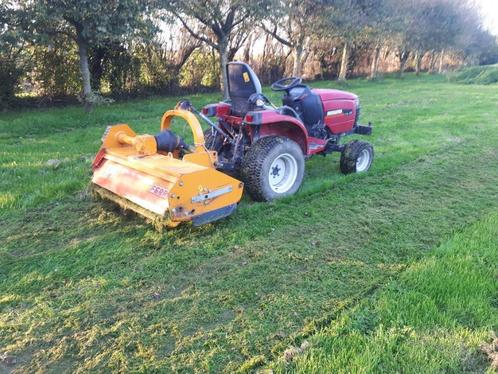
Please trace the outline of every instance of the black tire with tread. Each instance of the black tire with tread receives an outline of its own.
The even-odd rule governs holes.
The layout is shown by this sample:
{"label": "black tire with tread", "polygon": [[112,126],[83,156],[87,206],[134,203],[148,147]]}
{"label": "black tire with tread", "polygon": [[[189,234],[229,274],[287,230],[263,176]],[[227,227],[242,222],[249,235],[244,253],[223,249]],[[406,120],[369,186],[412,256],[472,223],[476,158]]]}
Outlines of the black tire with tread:
{"label": "black tire with tread", "polygon": [[341,153],[340,164],[340,171],[345,174],[356,173],[356,162],[362,150],[369,149],[371,155],[371,159],[370,164],[365,171],[366,171],[370,168],[374,158],[374,153],[373,148],[371,144],[367,142],[356,140],[346,144],[344,149]]}
{"label": "black tire with tread", "polygon": [[[273,136],[269,136],[260,139],[252,145],[245,155],[241,167],[241,176],[245,184],[245,188],[254,200],[259,201],[270,201],[279,198],[292,195],[298,190],[301,185],[304,175],[305,164],[304,163],[304,156],[299,145],[290,139],[283,137]],[[294,184],[287,192],[279,194],[273,191],[269,185],[268,176],[270,166],[277,156],[284,153],[289,153],[296,159],[298,166],[297,176]]]}

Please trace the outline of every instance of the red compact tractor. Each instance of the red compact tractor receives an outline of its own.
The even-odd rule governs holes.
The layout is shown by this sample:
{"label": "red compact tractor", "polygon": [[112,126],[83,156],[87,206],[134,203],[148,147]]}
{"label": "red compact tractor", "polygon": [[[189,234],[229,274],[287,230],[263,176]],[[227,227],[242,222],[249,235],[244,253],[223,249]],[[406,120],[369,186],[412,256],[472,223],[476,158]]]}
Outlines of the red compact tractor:
{"label": "red compact tractor", "polygon": [[[229,100],[205,106],[200,113],[187,101],[181,101],[174,110],[166,111],[161,120],[161,132],[156,135],[137,135],[128,125],[122,124],[108,127],[102,139],[102,145],[93,163],[92,186],[98,196],[115,202],[125,209],[130,209],[150,219],[160,226],[174,227],[189,220],[196,226],[220,219],[233,213],[242,195],[244,186],[254,199],[266,201],[294,194],[302,183],[305,168],[304,159],[317,154],[325,155],[332,152],[341,152],[340,168],[343,173],[364,172],[370,168],[373,158],[373,147],[368,143],[356,140],[345,144],[339,144],[342,136],[352,134],[370,135],[372,127],[359,125],[359,101],[357,95],[332,89],[312,89],[302,83],[300,78],[284,78],[272,84],[273,91],[283,91],[283,105],[277,108],[262,93],[259,79],[246,63],[235,62],[227,64]],[[187,144],[170,130],[172,119],[179,116],[189,125],[193,135],[193,145]],[[205,133],[193,112],[203,118],[211,127]],[[216,117],[216,122],[209,118]]]}
{"label": "red compact tractor", "polygon": [[[255,200],[266,201],[294,194],[299,188],[303,179],[305,167],[304,160],[314,155],[324,155],[334,152],[341,152],[340,168],[343,173],[364,172],[370,168],[374,157],[373,146],[366,142],[355,140],[345,144],[339,144],[342,136],[354,134],[370,135],[372,131],[371,123],[365,126],[359,124],[360,104],[357,96],[348,92],[332,89],[313,89],[302,83],[301,77],[284,78],[272,84],[270,89],[283,92],[282,106],[276,107],[262,93],[260,81],[254,72],[246,63],[232,62],[227,65],[228,75],[228,89],[230,100],[205,106],[199,114],[187,101],[179,104],[184,109],[194,110],[212,126],[205,133],[206,145],[208,149],[217,151],[218,155],[217,169],[239,177],[243,180],[246,189]],[[208,117],[216,117],[216,121],[211,121]]]}

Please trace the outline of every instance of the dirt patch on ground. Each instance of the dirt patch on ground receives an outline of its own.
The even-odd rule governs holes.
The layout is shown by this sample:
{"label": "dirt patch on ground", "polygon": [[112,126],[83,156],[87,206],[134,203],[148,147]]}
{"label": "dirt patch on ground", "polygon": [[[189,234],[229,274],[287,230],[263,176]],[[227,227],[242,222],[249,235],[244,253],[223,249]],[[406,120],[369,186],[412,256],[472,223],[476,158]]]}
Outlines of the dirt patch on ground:
{"label": "dirt patch on ground", "polygon": [[498,337],[495,336],[497,335],[493,335],[493,340],[489,343],[488,343],[481,345],[481,350],[488,358],[490,362],[491,366],[494,370],[498,370]]}
{"label": "dirt patch on ground", "polygon": [[293,346],[285,350],[283,354],[283,357],[286,362],[289,362],[293,360],[298,355],[303,353],[310,347],[310,343],[308,341],[304,341],[301,345],[302,346],[298,347]]}

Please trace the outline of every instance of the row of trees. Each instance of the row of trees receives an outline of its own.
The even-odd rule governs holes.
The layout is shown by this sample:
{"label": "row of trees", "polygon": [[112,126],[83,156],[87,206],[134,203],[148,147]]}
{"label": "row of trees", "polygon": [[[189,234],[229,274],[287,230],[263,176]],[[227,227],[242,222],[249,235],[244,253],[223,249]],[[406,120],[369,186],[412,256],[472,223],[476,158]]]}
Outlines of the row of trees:
{"label": "row of trees", "polygon": [[266,81],[285,74],[335,77],[344,81],[351,72],[363,72],[367,63],[369,77],[376,78],[382,64],[395,62],[401,75],[409,62],[418,75],[422,68],[442,70],[446,61],[454,64],[487,63],[498,59],[496,39],[483,29],[478,11],[470,0],[256,0],[251,2],[239,0],[117,0],[111,1],[89,0],[7,0],[0,5],[0,99],[5,101],[24,90],[42,94],[73,95],[77,92],[87,107],[101,100],[101,93],[119,94],[125,92],[175,93],[182,89],[216,86],[226,87],[225,63],[236,58],[252,62]]}

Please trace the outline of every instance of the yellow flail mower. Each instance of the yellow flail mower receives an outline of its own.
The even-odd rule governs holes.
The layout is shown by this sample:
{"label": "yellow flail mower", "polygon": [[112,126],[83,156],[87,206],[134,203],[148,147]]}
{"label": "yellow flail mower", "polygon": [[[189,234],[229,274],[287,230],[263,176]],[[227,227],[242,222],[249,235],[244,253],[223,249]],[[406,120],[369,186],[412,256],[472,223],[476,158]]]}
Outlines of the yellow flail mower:
{"label": "yellow flail mower", "polygon": [[[116,203],[123,208],[131,210],[149,219],[158,227],[175,227],[183,222],[191,221],[197,226],[223,218],[233,213],[242,196],[243,183],[236,179],[216,170],[217,153],[206,148],[202,129],[198,120],[192,112],[178,108],[164,113],[161,122],[161,132],[156,135],[138,135],[126,124],[109,126],[102,137],[102,145],[93,162],[92,191],[99,197]],[[174,117],[180,117],[189,125],[192,132],[194,144],[188,145],[170,130],[171,122]]]}

